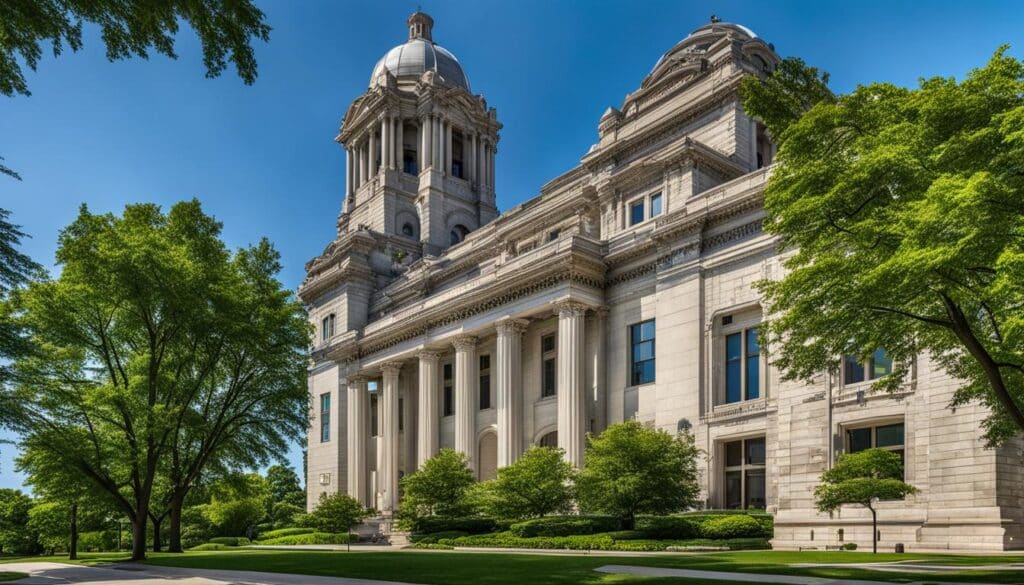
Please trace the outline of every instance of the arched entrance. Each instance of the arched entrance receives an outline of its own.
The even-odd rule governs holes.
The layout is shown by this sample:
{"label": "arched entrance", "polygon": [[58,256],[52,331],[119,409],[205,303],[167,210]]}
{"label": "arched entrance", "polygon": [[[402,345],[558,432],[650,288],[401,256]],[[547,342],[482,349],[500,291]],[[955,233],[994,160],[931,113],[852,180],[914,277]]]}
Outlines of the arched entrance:
{"label": "arched entrance", "polygon": [[497,462],[497,436],[495,431],[487,431],[480,437],[478,447],[478,481],[485,481],[496,478]]}
{"label": "arched entrance", "polygon": [[552,431],[542,436],[541,436],[537,443],[540,447],[545,447],[558,448],[558,435],[557,431]]}

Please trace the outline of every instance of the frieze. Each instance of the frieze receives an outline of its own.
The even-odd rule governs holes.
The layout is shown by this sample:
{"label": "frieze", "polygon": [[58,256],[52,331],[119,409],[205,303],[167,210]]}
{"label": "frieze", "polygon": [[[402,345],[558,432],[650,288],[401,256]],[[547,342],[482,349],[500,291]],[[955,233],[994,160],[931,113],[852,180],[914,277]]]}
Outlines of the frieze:
{"label": "frieze", "polygon": [[701,246],[703,251],[709,251],[726,245],[738,240],[762,233],[763,229],[763,219],[758,219],[757,221],[751,222],[726,231],[722,233],[703,239]]}

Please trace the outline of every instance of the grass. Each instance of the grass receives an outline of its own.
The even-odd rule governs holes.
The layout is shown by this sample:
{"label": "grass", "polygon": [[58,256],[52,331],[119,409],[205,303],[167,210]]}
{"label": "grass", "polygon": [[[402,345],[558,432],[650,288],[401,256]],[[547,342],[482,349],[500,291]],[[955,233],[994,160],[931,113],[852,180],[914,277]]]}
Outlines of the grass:
{"label": "grass", "polygon": [[28,577],[28,575],[24,573],[14,572],[8,572],[0,571],[0,582],[8,581],[12,581],[22,579]]}
{"label": "grass", "polygon": [[[650,585],[692,584],[706,581],[671,578],[659,579],[597,573],[594,569],[605,564],[653,566],[716,571],[815,576],[836,579],[864,579],[897,583],[913,581],[963,581],[997,583],[1021,583],[1020,572],[975,570],[922,574],[881,572],[863,569],[857,564],[892,561],[922,561],[964,566],[1024,561],[1024,556],[985,556],[909,554],[873,554],[861,552],[800,552],[762,551],[627,557],[413,551],[391,552],[366,552],[235,549],[228,551],[195,552],[183,554],[158,553],[150,555],[146,563],[166,566],[258,571],[382,579],[434,585],[501,585],[526,583],[603,585],[607,584]],[[87,553],[78,562],[88,564],[127,560],[122,553]],[[822,568],[792,568],[793,563],[835,563],[849,566]],[[30,559],[67,562],[63,557]]]}

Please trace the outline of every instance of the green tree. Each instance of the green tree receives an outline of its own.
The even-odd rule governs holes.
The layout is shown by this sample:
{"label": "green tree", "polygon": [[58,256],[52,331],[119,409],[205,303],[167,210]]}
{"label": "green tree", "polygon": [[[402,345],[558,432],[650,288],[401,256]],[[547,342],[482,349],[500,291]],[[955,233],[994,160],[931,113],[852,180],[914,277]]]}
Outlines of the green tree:
{"label": "green tree", "polygon": [[57,551],[70,551],[70,544],[71,540],[68,528],[72,523],[71,518],[71,507],[64,502],[44,501],[36,501],[33,506],[29,509],[27,527],[35,535],[39,544],[46,553],[52,555]]}
{"label": "green tree", "polygon": [[271,495],[268,484],[264,478],[257,474],[237,474],[228,476],[211,486],[211,501],[205,508],[205,513],[219,536],[248,536],[254,527],[266,517]]}
{"label": "green tree", "polygon": [[654,428],[635,421],[627,421],[609,426],[598,437],[588,436],[583,469],[579,473],[577,484],[578,499],[582,510],[612,514],[621,517],[623,528],[632,529],[638,514],[668,514],[695,506],[699,490],[696,461],[700,452],[689,433],[680,433],[674,436],[663,430]]}
{"label": "green tree", "polygon": [[265,41],[269,40],[270,27],[264,23],[264,14],[249,0],[207,0],[200,2],[185,0],[166,0],[158,2],[139,2],[131,0],[22,0],[0,3],[0,93],[10,96],[30,93],[22,69],[22,63],[35,70],[48,43],[55,57],[66,47],[74,51],[81,49],[83,23],[99,26],[106,48],[107,58],[112,61],[137,56],[147,58],[152,51],[175,59],[174,41],[181,24],[191,26],[198,36],[203,48],[203,61],[209,78],[219,76],[230,60],[245,83],[252,84],[257,74],[255,58],[251,43],[253,38]]}
{"label": "green tree", "polygon": [[[984,67],[971,71],[965,79],[932,78],[912,90],[883,83],[868,84],[834,100],[823,99],[775,135],[779,144],[778,163],[765,189],[766,230],[779,236],[783,248],[789,251],[782,280],[759,283],[771,315],[767,335],[786,379],[807,379],[826,369],[836,371],[844,354],[864,358],[883,347],[894,361],[893,373],[876,382],[877,390],[894,390],[905,380],[916,355],[928,355],[961,384],[952,406],[977,401],[989,408],[984,434],[992,445],[1024,431],[1024,217],[1024,62],[1008,56],[1002,47]],[[744,107],[755,114],[771,111],[772,90],[748,94]]]}
{"label": "green tree", "polygon": [[903,481],[903,464],[899,455],[890,451],[873,448],[853,454],[843,454],[833,467],[822,474],[821,478],[822,484],[815,488],[815,499],[818,509],[823,512],[832,512],[845,504],[854,504],[863,506],[869,509],[872,515],[872,528],[873,552],[877,554],[877,511],[874,504],[880,500],[902,500],[906,495],[916,493],[917,489]]}
{"label": "green tree", "polygon": [[290,466],[278,464],[268,468],[265,475],[270,487],[274,503],[286,503],[303,508],[306,503],[306,494],[301,486],[299,478]]}
{"label": "green tree", "polygon": [[[5,298],[12,289],[24,283],[32,275],[39,271],[40,267],[19,249],[21,240],[27,236],[19,227],[9,222],[10,213],[8,210],[0,208],[0,299]],[[11,312],[10,306],[0,305],[0,384],[7,383],[11,373],[8,361],[27,354],[30,347],[28,340],[24,337]],[[4,169],[0,165],[0,173]]]}
{"label": "green tree", "polygon": [[352,527],[358,524],[371,513],[357,500],[343,493],[323,493],[314,511],[310,514],[312,522],[318,531],[330,533],[348,533]]}
{"label": "green tree", "polygon": [[468,492],[474,483],[473,471],[469,468],[465,455],[450,449],[442,449],[438,454],[427,460],[419,470],[402,478],[403,495],[400,506],[400,512],[404,521],[427,516],[455,517],[467,515],[473,512]]}
{"label": "green tree", "polygon": [[28,526],[29,520],[29,512],[33,505],[32,499],[19,490],[0,488],[0,554],[32,554],[38,551],[37,539]]}
{"label": "green tree", "polygon": [[488,498],[486,508],[489,514],[498,518],[521,519],[568,511],[572,508],[575,473],[572,465],[565,461],[563,450],[546,447],[534,446],[527,450],[516,462],[497,471],[497,478],[489,484],[492,497]]}
{"label": "green tree", "polygon": [[78,219],[61,233],[57,257],[62,268],[59,279],[38,279],[12,296],[12,314],[40,351],[17,361],[17,384],[0,390],[0,423],[21,434],[23,450],[42,450],[107,494],[133,524],[133,558],[144,558],[148,516],[160,478],[166,478],[170,494],[187,494],[206,467],[220,461],[251,461],[281,447],[305,430],[304,350],[309,337],[303,309],[273,276],[280,268],[277,254],[266,241],[230,254],[220,239],[221,224],[203,213],[198,201],[175,204],[166,215],[155,205],[128,205],[122,217],[92,214],[83,206]]}

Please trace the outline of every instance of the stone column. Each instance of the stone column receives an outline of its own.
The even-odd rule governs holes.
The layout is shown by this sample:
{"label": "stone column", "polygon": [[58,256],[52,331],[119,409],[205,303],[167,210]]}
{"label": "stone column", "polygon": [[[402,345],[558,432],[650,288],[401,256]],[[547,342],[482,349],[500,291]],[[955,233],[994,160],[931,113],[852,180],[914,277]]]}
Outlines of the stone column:
{"label": "stone column", "polygon": [[364,151],[361,143],[355,147],[356,149],[354,155],[356,159],[355,182],[354,190],[358,190],[361,187],[364,175],[364,166],[365,162],[364,155]]}
{"label": "stone column", "polygon": [[521,344],[522,336],[529,322],[521,319],[503,319],[497,323],[496,374],[497,432],[498,443],[497,454],[497,468],[508,466],[517,460],[521,452],[523,442],[522,437],[522,361]]}
{"label": "stone column", "polygon": [[404,170],[404,120],[399,116],[396,120],[396,150],[395,167],[401,170]]}
{"label": "stone column", "polygon": [[397,509],[399,448],[398,402],[400,362],[390,362],[382,365],[382,391],[379,406],[381,410],[382,427],[380,433],[381,439],[379,446],[382,450],[378,487],[380,494],[381,512],[388,516]]}
{"label": "stone column", "polygon": [[495,165],[496,145],[491,145],[488,158],[489,162],[488,176],[489,180],[489,186],[492,190],[495,185]]}
{"label": "stone column", "polygon": [[446,122],[445,135],[445,162],[444,164],[445,174],[449,175],[452,174],[452,154],[453,150],[452,135],[452,127],[450,121]]}
{"label": "stone column", "polygon": [[473,132],[471,136],[471,141],[469,150],[468,173],[467,179],[472,183],[470,184],[477,182],[477,171],[476,167],[477,161],[477,133]]}
{"label": "stone column", "polygon": [[456,338],[453,342],[456,351],[455,362],[455,433],[454,442],[455,450],[464,453],[469,461],[470,469],[476,470],[475,451],[475,423],[478,377],[477,373],[478,369],[476,351],[477,337],[467,335]]}
{"label": "stone column", "polygon": [[422,351],[418,354],[419,362],[418,382],[419,386],[417,456],[417,467],[421,466],[439,451],[439,364],[440,353],[431,351]]}
{"label": "stone column", "polygon": [[388,116],[381,117],[381,169],[391,168],[391,158],[392,134],[391,121]]}
{"label": "stone column", "polygon": [[607,364],[606,348],[607,340],[607,320],[610,309],[606,306],[601,306],[594,311],[593,320],[595,327],[593,335],[595,351],[593,366],[593,375],[594,379],[591,398],[594,410],[593,417],[595,424],[594,433],[600,433],[607,425],[607,386],[606,382]]}
{"label": "stone column", "polygon": [[351,201],[350,200],[353,189],[353,183],[352,179],[353,171],[353,157],[350,149],[346,147],[346,165],[345,188],[346,209],[350,210]]}
{"label": "stone column", "polygon": [[582,467],[585,443],[587,407],[585,385],[584,340],[584,329],[586,306],[574,301],[564,301],[557,304],[558,314],[557,404],[558,420],[558,446],[565,451],[566,460],[577,467]]}
{"label": "stone column", "polygon": [[348,404],[347,425],[347,477],[348,495],[359,501],[365,506],[371,505],[368,495],[367,443],[369,438],[368,419],[369,415],[367,381],[364,377],[354,376],[348,379],[347,394]]}
{"label": "stone column", "polygon": [[442,136],[442,122],[438,116],[434,117],[432,132],[433,141],[432,152],[433,150],[432,165],[436,170],[440,170],[442,166],[441,161],[441,156],[443,151]]}

